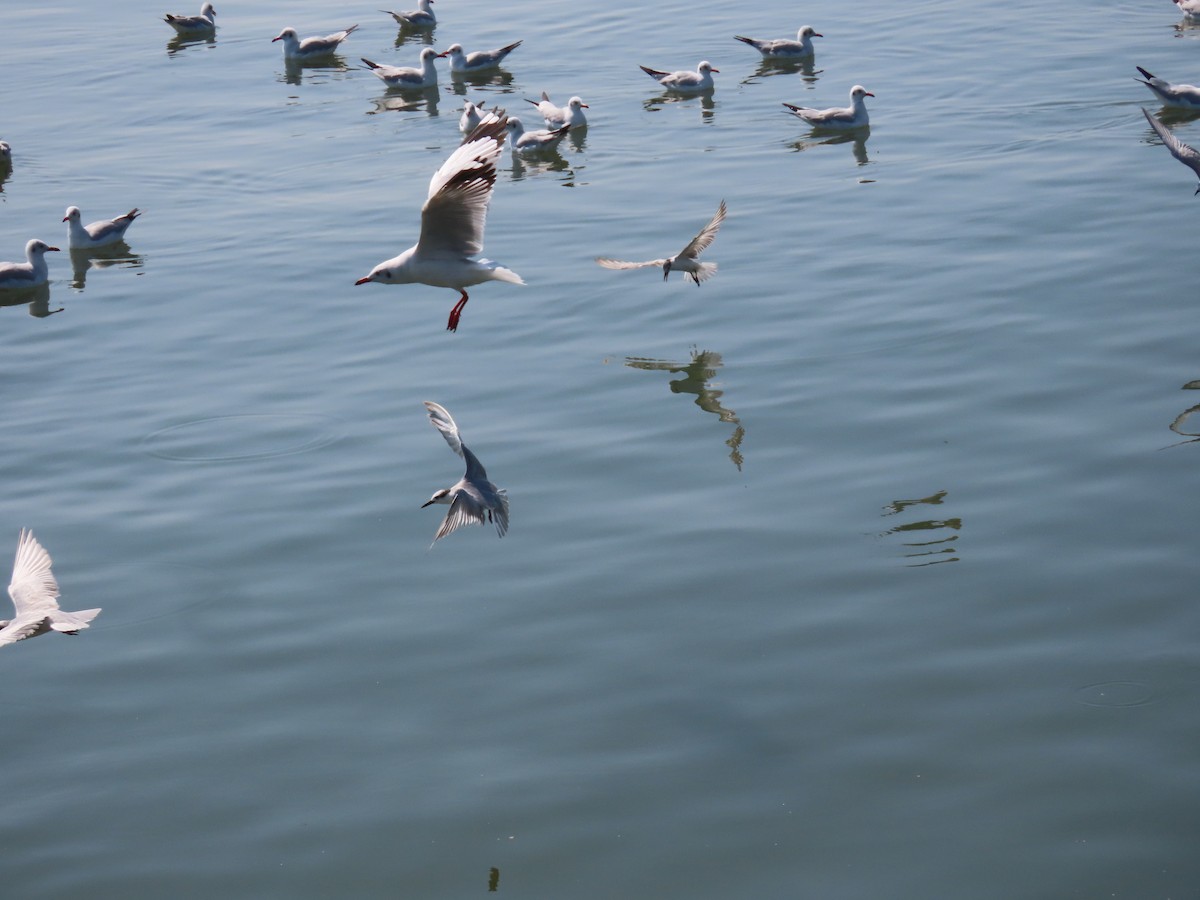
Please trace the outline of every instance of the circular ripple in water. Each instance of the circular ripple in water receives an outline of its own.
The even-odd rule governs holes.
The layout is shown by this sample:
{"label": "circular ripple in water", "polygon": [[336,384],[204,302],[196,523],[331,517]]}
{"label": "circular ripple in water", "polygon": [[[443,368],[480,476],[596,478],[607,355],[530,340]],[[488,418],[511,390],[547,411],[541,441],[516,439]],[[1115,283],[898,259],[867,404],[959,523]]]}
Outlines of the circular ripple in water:
{"label": "circular ripple in water", "polygon": [[148,454],[165,460],[199,462],[221,462],[264,459],[312,451],[331,444],[341,437],[337,421],[324,416],[305,414],[240,414],[211,417],[168,427],[144,437],[142,444]]}
{"label": "circular ripple in water", "polygon": [[1096,707],[1122,708],[1146,705],[1157,699],[1148,685],[1136,682],[1114,681],[1084,686],[1077,691],[1077,697],[1083,704]]}

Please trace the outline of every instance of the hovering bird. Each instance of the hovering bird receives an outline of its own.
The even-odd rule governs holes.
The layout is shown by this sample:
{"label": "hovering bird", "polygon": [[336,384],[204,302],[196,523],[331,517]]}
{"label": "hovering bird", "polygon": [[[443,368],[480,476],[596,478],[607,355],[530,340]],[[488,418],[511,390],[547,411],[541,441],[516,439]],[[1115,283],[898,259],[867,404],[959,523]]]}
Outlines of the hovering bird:
{"label": "hovering bird", "polygon": [[698,93],[712,90],[715,86],[711,73],[719,73],[719,69],[714,68],[708,61],[701,61],[698,65],[696,72],[686,71],[667,72],[656,70],[643,66],[639,66],[644,72],[654,78],[665,88],[669,90],[684,93]]}
{"label": "hovering bird", "polygon": [[164,21],[173,27],[178,35],[184,37],[208,34],[215,30],[215,11],[212,2],[204,2],[199,15],[188,15],[164,14]]}
{"label": "hovering bird", "polygon": [[421,210],[421,230],[417,243],[400,254],[375,266],[368,275],[354,282],[359,285],[366,283],[399,284],[419,283],[459,290],[461,297],[450,313],[447,330],[455,331],[468,298],[466,287],[493,280],[517,284],[525,284],[518,274],[490,260],[472,258],[481,252],[488,204],[493,192],[497,175],[495,163],[501,152],[507,126],[507,117],[490,115],[469,134],[432,177],[427,198]]}
{"label": "hovering bird", "polygon": [[572,129],[586,127],[587,121],[582,109],[589,108],[578,95],[571,97],[566,107],[558,107],[551,102],[547,93],[543,90],[540,101],[525,99],[535,106],[543,117],[547,126],[555,128],[565,125]]}
{"label": "hovering bird", "polygon": [[805,25],[800,29],[795,41],[785,39],[765,40],[756,39],[735,35],[735,39],[756,48],[765,59],[782,59],[810,57],[814,55],[814,48],[810,38],[823,36],[810,26]]}
{"label": "hovering bird", "polygon": [[854,85],[850,92],[851,106],[843,108],[818,109],[794,105],[786,102],[783,105],[799,118],[816,128],[843,129],[863,127],[870,124],[864,98],[876,96],[860,85]]}
{"label": "hovering bird", "polygon": [[67,208],[63,221],[68,223],[68,245],[71,250],[101,247],[115,243],[123,238],[130,225],[140,214],[139,209],[135,208],[115,219],[98,221],[84,226],[81,221],[81,212],[78,207],[72,206]]}
{"label": "hovering bird", "polygon": [[60,251],[58,247],[51,246],[38,239],[32,239],[26,243],[26,263],[0,262],[0,288],[26,288],[44,284],[48,279],[48,266],[44,258],[45,252]]}
{"label": "hovering bird", "polygon": [[450,507],[434,538],[434,543],[465,524],[484,524],[485,519],[494,523],[500,537],[504,536],[508,527],[509,507],[506,491],[498,488],[488,480],[485,469],[474,454],[462,441],[457,425],[447,410],[435,402],[424,401],[430,421],[441,433],[453,451],[466,460],[466,471],[462,479],[450,488],[437,490],[421,508],[436,504],[448,504]]}
{"label": "hovering bird", "polygon": [[1180,11],[1189,23],[1196,23],[1200,22],[1200,0],[1174,0]]}
{"label": "hovering bird", "polygon": [[478,51],[467,54],[463,51],[461,44],[456,43],[451,45],[444,54],[450,56],[450,68],[452,73],[459,74],[486,70],[500,65],[506,57],[510,53],[524,42],[519,40],[502,48],[484,51]]}
{"label": "hovering bird", "polygon": [[294,28],[286,28],[270,42],[283,41],[284,55],[287,60],[299,61],[327,56],[336,52],[341,42],[358,28],[357,23],[342,31],[323,37],[311,37],[300,40]]}
{"label": "hovering bird", "polygon": [[[1164,125],[1143,108],[1142,111],[1151,126],[1174,157],[1182,163],[1190,168],[1200,177],[1200,151],[1181,141]],[[1200,185],[1198,185],[1195,194],[1200,194]]]}
{"label": "hovering bird", "polygon": [[514,116],[507,119],[507,128],[509,132],[510,145],[514,153],[521,154],[535,154],[539,152],[555,150],[570,130],[570,126],[565,125],[553,130],[538,130],[526,131],[519,118]]}
{"label": "hovering bird", "polygon": [[59,589],[52,571],[52,558],[28,530],[21,529],[11,582],[8,589],[15,608],[15,616],[10,620],[0,620],[0,646],[43,634],[51,630],[73,635],[88,627],[90,622],[101,612],[100,608],[71,612],[61,610],[58,603]]}
{"label": "hovering bird", "polygon": [[394,66],[376,63],[364,58],[360,59],[374,74],[390,88],[400,88],[421,89],[435,86],[438,81],[437,73],[433,60],[445,55],[425,46],[420,53],[421,68]]}
{"label": "hovering bird", "polygon": [[431,28],[436,26],[436,16],[430,7],[434,0],[418,0],[418,9],[414,10],[398,12],[387,10],[379,10],[392,16],[399,25],[420,28]]}
{"label": "hovering bird", "polygon": [[698,286],[703,281],[714,275],[717,270],[717,263],[698,262],[699,255],[711,245],[726,215],[727,209],[723,199],[714,216],[689,243],[680,253],[673,257],[642,262],[628,262],[599,256],[595,261],[603,267],[613,269],[633,269],[662,266],[664,281],[673,269],[684,273],[685,281],[688,277]]}
{"label": "hovering bird", "polygon": [[1145,79],[1134,79],[1150,88],[1160,99],[1166,105],[1193,109],[1200,108],[1200,88],[1189,84],[1173,84],[1163,79],[1156,77],[1140,66],[1135,66]]}

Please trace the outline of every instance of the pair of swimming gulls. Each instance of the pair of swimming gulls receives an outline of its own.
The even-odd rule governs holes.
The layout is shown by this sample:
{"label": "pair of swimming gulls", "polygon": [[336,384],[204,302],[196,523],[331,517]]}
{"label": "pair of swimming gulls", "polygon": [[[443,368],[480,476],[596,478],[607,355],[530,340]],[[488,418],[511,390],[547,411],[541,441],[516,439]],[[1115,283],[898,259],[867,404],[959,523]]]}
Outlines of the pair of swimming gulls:
{"label": "pair of swimming gulls", "polygon": [[[103,220],[83,226],[80,209],[73,206],[67,209],[63,221],[68,223],[68,245],[71,250],[91,249],[109,246],[121,240],[129,227],[141,212],[136,208],[112,220]],[[48,280],[48,266],[44,257],[47,252],[57,252],[61,249],[38,239],[32,239],[26,243],[26,263],[0,262],[0,288],[23,288],[40,286]]]}

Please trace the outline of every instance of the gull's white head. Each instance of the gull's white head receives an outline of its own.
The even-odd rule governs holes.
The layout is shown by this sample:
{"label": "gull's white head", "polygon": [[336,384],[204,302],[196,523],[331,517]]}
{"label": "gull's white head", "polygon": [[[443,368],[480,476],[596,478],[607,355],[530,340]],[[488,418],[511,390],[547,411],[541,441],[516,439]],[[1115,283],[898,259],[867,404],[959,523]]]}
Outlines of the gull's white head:
{"label": "gull's white head", "polygon": [[26,251],[27,257],[42,256],[45,252],[54,251],[60,251],[59,247],[47,245],[44,241],[37,239],[31,239],[26,246]]}
{"label": "gull's white head", "polygon": [[0,159],[7,160],[11,158],[11,147],[6,141],[0,141]]}
{"label": "gull's white head", "polygon": [[798,33],[798,38],[802,43],[805,38],[818,37],[823,37],[822,33],[817,33],[813,27],[806,25],[801,28]]}
{"label": "gull's white head", "polygon": [[210,1],[203,4],[200,15],[211,19],[215,18],[216,13],[212,3]]}
{"label": "gull's white head", "polygon": [[719,73],[720,70],[713,67],[709,61],[705,60],[699,63],[698,67],[698,71],[703,74],[714,72]]}
{"label": "gull's white head", "polygon": [[462,46],[456,42],[450,46],[444,53],[439,55],[446,56],[446,55],[453,56],[463,56],[464,52]]}
{"label": "gull's white head", "polygon": [[433,494],[429,500],[422,504],[421,509],[430,505],[437,504],[448,504],[452,502],[451,490],[447,489],[440,489]]}
{"label": "gull's white head", "polygon": [[298,42],[298,34],[294,28],[289,27],[282,30],[279,35],[272,39],[271,42],[282,40],[287,44]]}
{"label": "gull's white head", "polygon": [[431,59],[440,58],[442,55],[429,46],[422,49],[420,55],[420,59],[423,63]]}
{"label": "gull's white head", "polygon": [[589,108],[588,105],[583,102],[581,98],[577,96],[572,96],[568,102],[568,107],[572,109]]}
{"label": "gull's white head", "polygon": [[80,221],[81,217],[81,211],[78,207],[72,206],[66,209],[65,214],[62,221],[67,222],[69,221],[74,222]]}
{"label": "gull's white head", "polygon": [[520,137],[524,132],[524,128],[523,124],[519,118],[515,116],[510,116],[507,120],[506,128],[515,139]]}
{"label": "gull's white head", "polygon": [[381,263],[373,268],[370,273],[366,276],[357,280],[354,285],[359,285],[371,282],[380,283],[396,283],[396,272],[390,266]]}
{"label": "gull's white head", "polygon": [[852,100],[859,100],[862,98],[868,96],[873,97],[876,95],[866,90],[862,85],[854,85],[851,90],[850,93]]}

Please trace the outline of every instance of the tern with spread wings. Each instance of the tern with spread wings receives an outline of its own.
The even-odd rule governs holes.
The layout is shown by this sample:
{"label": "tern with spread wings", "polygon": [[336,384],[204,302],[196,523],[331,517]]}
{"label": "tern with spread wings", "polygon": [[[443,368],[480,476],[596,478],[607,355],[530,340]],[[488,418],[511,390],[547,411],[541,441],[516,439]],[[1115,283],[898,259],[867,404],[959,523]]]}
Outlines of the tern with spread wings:
{"label": "tern with spread wings", "polygon": [[680,253],[673,257],[639,262],[630,262],[603,257],[597,257],[596,262],[603,267],[613,269],[633,269],[653,267],[661,267],[665,281],[672,270],[681,271],[697,285],[715,274],[717,270],[717,263],[698,261],[699,255],[711,245],[726,215],[727,209],[723,199],[714,216]]}
{"label": "tern with spread wings", "polygon": [[434,542],[448,535],[462,525],[473,524],[483,525],[487,520],[494,523],[500,536],[504,536],[508,526],[509,507],[506,491],[498,488],[488,480],[486,471],[475,455],[462,441],[457,425],[447,410],[435,402],[424,401],[430,421],[441,433],[453,451],[466,460],[466,471],[462,479],[450,488],[436,491],[422,508],[435,504],[446,504],[450,507],[434,538]]}
{"label": "tern with spread wings", "polygon": [[59,589],[52,571],[52,558],[28,530],[21,529],[11,582],[8,589],[15,608],[15,616],[10,620],[0,620],[0,647],[52,631],[74,635],[89,627],[89,623],[101,612],[100,608],[71,612],[61,610],[58,603]]}

